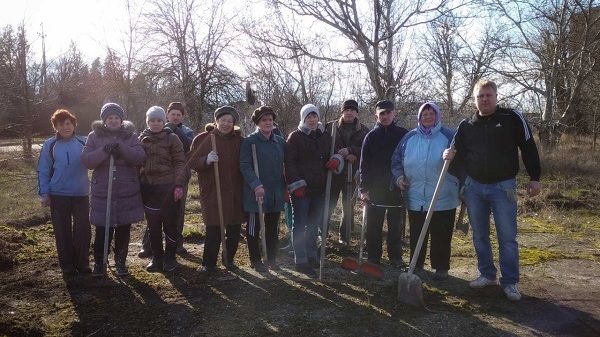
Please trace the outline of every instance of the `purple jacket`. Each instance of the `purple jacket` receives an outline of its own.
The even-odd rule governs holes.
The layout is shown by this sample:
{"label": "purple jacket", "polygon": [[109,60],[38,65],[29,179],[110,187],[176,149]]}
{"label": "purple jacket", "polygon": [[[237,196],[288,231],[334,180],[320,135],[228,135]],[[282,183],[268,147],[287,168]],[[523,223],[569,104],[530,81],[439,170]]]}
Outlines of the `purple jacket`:
{"label": "purple jacket", "polygon": [[144,213],[140,190],[140,184],[138,174],[138,167],[142,165],[145,159],[145,152],[143,147],[134,131],[134,125],[128,121],[124,121],[122,128],[116,131],[111,131],[104,127],[101,121],[95,121],[92,125],[92,131],[89,135],[81,156],[81,160],[84,166],[93,171],[91,181],[90,222],[96,226],[105,226],[106,214],[109,167],[109,156],[103,149],[107,143],[119,142],[119,152],[115,157],[115,170],[113,174],[113,179],[111,201],[111,226],[125,225],[144,220]]}

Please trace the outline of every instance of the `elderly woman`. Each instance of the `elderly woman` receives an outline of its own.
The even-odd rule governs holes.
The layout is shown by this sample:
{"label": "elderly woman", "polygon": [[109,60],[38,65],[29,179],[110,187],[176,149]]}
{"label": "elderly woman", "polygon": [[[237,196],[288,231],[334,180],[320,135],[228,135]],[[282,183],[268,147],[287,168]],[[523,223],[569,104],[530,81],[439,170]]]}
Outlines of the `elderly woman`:
{"label": "elderly woman", "polygon": [[[445,149],[449,147],[455,132],[442,126],[439,107],[434,102],[426,102],[418,110],[417,127],[405,135],[398,145],[392,157],[392,168],[393,182],[404,192],[409,214],[411,259],[414,252],[444,161],[442,155]],[[456,176],[448,173],[443,185],[434,210],[429,229],[417,261],[416,270],[423,270],[429,234],[431,234],[430,259],[437,278],[443,278],[447,277],[450,266],[451,242],[456,209],[459,203],[459,182]]]}
{"label": "elderly woman", "polygon": [[89,185],[88,172],[81,162],[81,153],[85,143],[85,138],[76,135],[75,130],[77,123],[76,117],[66,109],[58,109],[52,116],[50,121],[57,134],[44,142],[38,163],[38,182],[40,199],[43,206],[50,206],[52,220],[60,268],[64,274],[91,273],[89,265],[89,252],[91,236],[88,213],[89,209]]}
{"label": "elderly woman", "polygon": [[[260,216],[264,216],[267,254],[266,258],[271,269],[279,269],[276,260],[278,248],[278,225],[280,213],[284,208],[284,191],[285,187],[284,166],[285,140],[274,133],[274,121],[278,115],[270,106],[261,106],[254,111],[251,118],[257,126],[257,130],[244,139],[240,152],[240,169],[244,179],[244,187],[243,194],[244,210],[249,213],[246,234],[251,264],[254,269],[259,272],[268,272],[267,268],[261,260],[261,254],[259,248],[259,236]],[[254,161],[252,153],[252,145],[256,146],[256,157],[259,174],[255,175],[254,166]],[[258,202],[263,204],[263,214],[258,213]]]}
{"label": "elderly woman", "polygon": [[137,222],[144,219],[144,213],[140,190],[140,183],[138,175],[138,168],[144,163],[145,157],[144,149],[135,133],[134,125],[128,121],[124,121],[125,111],[117,103],[107,103],[101,109],[100,117],[101,121],[92,122],[92,131],[89,135],[81,156],[81,161],[88,169],[92,170],[90,222],[95,226],[94,257],[95,262],[92,276],[101,277],[106,273],[103,254],[106,220],[110,155],[114,156],[114,165],[109,224],[109,247],[114,233],[115,239],[115,249],[114,254],[116,273],[120,276],[128,274],[126,263],[130,234],[131,223]]}
{"label": "elderly woman", "polygon": [[[338,174],[343,168],[343,157],[337,153],[333,158],[329,158],[332,139],[329,133],[324,132],[325,127],[320,121],[320,113],[317,107],[311,104],[307,104],[301,108],[298,129],[291,133],[287,141],[287,155],[285,165],[286,175],[294,215],[292,234],[295,259],[295,267],[297,271],[311,277],[315,277],[318,266],[317,251],[317,240],[319,225],[322,220],[324,209],[327,169],[334,171]],[[325,234],[323,240],[327,240]]]}
{"label": "elderly woman", "polygon": [[[216,270],[217,259],[221,242],[220,223],[217,200],[216,178],[214,168],[215,163],[218,163],[219,176],[226,238],[225,242],[227,257],[227,269],[236,271],[237,267],[234,263],[234,257],[237,251],[240,237],[241,224],[244,219],[242,196],[242,179],[239,160],[241,144],[243,140],[240,129],[236,125],[239,115],[236,109],[230,106],[224,106],[217,109],[214,114],[215,122],[207,124],[204,132],[195,137],[192,143],[189,160],[190,167],[198,173],[198,178],[203,219],[206,227],[206,240],[204,246],[202,265],[198,271],[207,275]],[[216,151],[212,149],[211,135],[214,135]]]}

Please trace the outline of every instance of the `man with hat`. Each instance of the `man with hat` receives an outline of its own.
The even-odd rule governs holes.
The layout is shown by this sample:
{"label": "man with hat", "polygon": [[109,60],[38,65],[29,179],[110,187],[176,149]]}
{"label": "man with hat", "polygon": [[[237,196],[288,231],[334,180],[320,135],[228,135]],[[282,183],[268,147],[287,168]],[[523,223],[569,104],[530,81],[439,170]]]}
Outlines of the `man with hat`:
{"label": "man with hat", "polygon": [[[331,134],[331,128],[335,126],[336,130],[335,151],[344,158],[346,162],[343,172],[339,175],[333,175],[329,211],[329,218],[337,204],[340,191],[342,192],[342,220],[339,232],[339,243],[348,243],[350,238],[346,237],[346,225],[349,221],[351,228],[353,227],[352,221],[353,217],[353,205],[347,201],[352,198],[352,193],[355,187],[354,178],[349,192],[347,188],[348,168],[352,168],[351,176],[352,178],[357,170],[363,141],[369,130],[364,124],[360,123],[358,116],[358,102],[352,99],[343,102],[341,109],[341,115],[339,119],[330,122],[326,124],[326,132]],[[346,205],[351,205],[348,209]]]}
{"label": "man with hat", "polygon": [[[284,208],[284,191],[286,187],[284,175],[284,163],[285,143],[284,139],[274,133],[274,122],[277,117],[276,112],[270,106],[261,106],[254,111],[251,117],[258,129],[243,140],[240,152],[240,169],[244,179],[243,200],[244,211],[248,212],[248,222],[246,230],[246,236],[252,268],[259,272],[267,272],[268,270],[261,260],[261,254],[259,248],[259,242],[260,216],[264,216],[267,256],[262,258],[267,260],[269,268],[277,270],[279,268],[276,262],[278,247],[278,225],[280,213]],[[252,148],[253,144],[256,149],[256,157],[259,174],[255,175]],[[258,213],[258,203],[262,203],[264,215]]]}
{"label": "man with hat", "polygon": [[396,125],[394,121],[396,113],[394,103],[388,100],[381,100],[376,103],[375,112],[377,119],[376,125],[365,137],[361,153],[360,168],[360,178],[359,187],[362,202],[365,208],[367,223],[367,244],[368,262],[379,265],[382,254],[382,235],[383,221],[387,214],[388,233],[387,238],[387,250],[390,263],[395,267],[399,268],[404,266],[402,259],[402,248],[401,225],[403,220],[401,214],[402,199],[400,190],[395,185],[390,184],[392,176],[391,169],[391,158],[394,151],[401,139],[408,131],[404,128]]}

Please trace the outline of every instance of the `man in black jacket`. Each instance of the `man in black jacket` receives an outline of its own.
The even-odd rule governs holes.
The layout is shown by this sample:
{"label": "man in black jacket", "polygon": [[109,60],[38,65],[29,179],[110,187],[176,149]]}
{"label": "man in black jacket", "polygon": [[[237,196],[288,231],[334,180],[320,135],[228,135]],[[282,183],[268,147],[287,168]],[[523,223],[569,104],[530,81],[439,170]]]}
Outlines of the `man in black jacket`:
{"label": "man in black jacket", "polygon": [[403,219],[401,215],[402,200],[401,192],[395,185],[391,185],[391,157],[398,143],[407,132],[405,128],[397,126],[394,121],[396,113],[394,105],[390,100],[377,101],[376,107],[377,125],[366,135],[362,148],[360,164],[360,180],[359,187],[361,194],[361,199],[366,208],[367,228],[367,250],[369,262],[379,264],[382,254],[382,234],[383,222],[387,212],[388,233],[387,238],[387,247],[389,262],[396,267],[403,267],[401,227]]}
{"label": "man in black jacket", "polygon": [[[509,300],[516,301],[521,298],[517,285],[519,278],[519,260],[518,244],[516,240],[517,228],[516,175],[519,169],[518,149],[530,179],[528,190],[530,197],[539,194],[541,188],[540,181],[541,169],[537,148],[528,123],[518,111],[497,107],[497,86],[493,81],[481,80],[476,84],[473,94],[478,111],[472,117],[461,122],[455,136],[456,160],[465,167],[467,175],[465,183],[464,196],[473,233],[473,242],[477,254],[480,276],[469,284],[473,288],[480,288],[497,284],[496,276],[497,270],[494,264],[489,234],[490,220],[490,212],[493,213],[498,240],[500,269],[501,273],[500,284]],[[455,154],[451,149],[445,151],[444,158],[449,159]]]}
{"label": "man in black jacket", "polygon": [[[363,141],[369,129],[359,121],[358,114],[358,103],[354,100],[350,99],[343,102],[340,119],[326,123],[325,131],[330,134],[332,126],[336,127],[335,151],[345,159],[346,163],[341,174],[337,175],[333,175],[331,190],[331,195],[329,213],[330,218],[337,204],[340,192],[342,192],[342,212],[343,216],[339,232],[340,243],[347,243],[349,239],[346,235],[346,223],[350,222],[350,228],[353,228],[353,211],[354,206],[351,201],[353,192],[355,187],[354,180],[354,175],[358,168],[359,160]],[[350,173],[351,181],[348,183],[348,170],[351,165],[352,170]]]}

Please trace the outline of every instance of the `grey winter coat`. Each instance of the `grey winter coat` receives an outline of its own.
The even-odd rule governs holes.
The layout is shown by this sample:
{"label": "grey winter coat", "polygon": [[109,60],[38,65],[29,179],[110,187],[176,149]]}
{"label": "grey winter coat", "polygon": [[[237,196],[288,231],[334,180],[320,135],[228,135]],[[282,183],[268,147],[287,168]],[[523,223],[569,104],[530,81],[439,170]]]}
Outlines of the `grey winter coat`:
{"label": "grey winter coat", "polygon": [[90,222],[96,226],[105,226],[109,169],[109,154],[102,150],[106,144],[115,142],[119,143],[118,153],[115,157],[115,170],[113,174],[113,179],[111,201],[111,226],[125,225],[144,220],[144,213],[140,190],[140,184],[138,174],[138,167],[142,165],[145,159],[145,151],[136,134],[134,126],[130,121],[124,121],[122,127],[116,131],[111,131],[105,127],[101,121],[95,121],[92,125],[92,131],[89,135],[80,160],[88,169],[93,170],[91,181]]}

